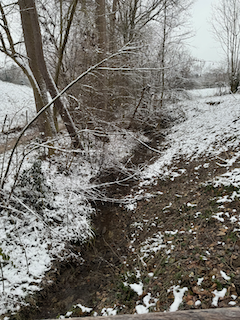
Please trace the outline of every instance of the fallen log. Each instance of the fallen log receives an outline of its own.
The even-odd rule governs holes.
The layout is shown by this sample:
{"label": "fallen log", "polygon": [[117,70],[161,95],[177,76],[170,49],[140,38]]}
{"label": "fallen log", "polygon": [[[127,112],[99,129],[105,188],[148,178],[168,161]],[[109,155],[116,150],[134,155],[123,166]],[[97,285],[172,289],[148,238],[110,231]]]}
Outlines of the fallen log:
{"label": "fallen log", "polygon": [[[223,308],[209,309],[187,310],[183,311],[171,312],[162,313],[156,312],[144,314],[128,314],[112,316],[102,316],[98,318],[101,320],[240,320],[240,308],[236,307],[231,308]],[[68,318],[68,320],[95,320],[99,317],[75,317],[73,318]],[[53,320],[52,318],[47,320]]]}

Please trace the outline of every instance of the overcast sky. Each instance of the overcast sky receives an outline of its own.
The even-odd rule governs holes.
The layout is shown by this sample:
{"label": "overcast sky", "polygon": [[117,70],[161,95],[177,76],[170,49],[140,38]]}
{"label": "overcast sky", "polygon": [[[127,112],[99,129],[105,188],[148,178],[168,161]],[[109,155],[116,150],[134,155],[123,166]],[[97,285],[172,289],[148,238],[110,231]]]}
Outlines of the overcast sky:
{"label": "overcast sky", "polygon": [[222,51],[219,45],[215,40],[212,34],[210,21],[211,21],[212,4],[218,2],[218,0],[195,0],[192,10],[192,18],[195,35],[189,42],[190,46],[190,49],[192,53],[196,58],[201,59],[208,61],[214,62],[218,62],[223,60],[223,56]]}
{"label": "overcast sky", "polygon": [[[221,49],[219,45],[215,40],[212,34],[210,21],[211,21],[212,3],[218,3],[219,0],[195,0],[191,11],[192,17],[192,23],[194,30],[195,35],[192,39],[188,41],[189,45],[189,49],[194,57],[200,60],[203,60],[211,62],[211,64],[218,64],[218,62],[222,61],[224,56]],[[4,60],[4,55],[0,54],[0,65]]]}

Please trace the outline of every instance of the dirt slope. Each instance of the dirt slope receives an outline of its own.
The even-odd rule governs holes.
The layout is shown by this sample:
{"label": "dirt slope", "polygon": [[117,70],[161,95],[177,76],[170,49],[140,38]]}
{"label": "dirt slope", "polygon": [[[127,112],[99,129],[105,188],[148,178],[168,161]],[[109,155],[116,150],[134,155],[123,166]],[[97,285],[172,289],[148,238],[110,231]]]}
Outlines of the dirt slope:
{"label": "dirt slope", "polygon": [[[53,269],[45,278],[53,280],[52,285],[46,287],[34,297],[29,298],[30,306],[24,309],[17,315],[15,319],[30,319],[53,318],[71,311],[71,316],[92,314],[96,312],[100,315],[103,309],[108,307],[116,310],[120,313],[131,313],[136,312],[136,306],[144,302],[144,298],[151,292],[151,297],[156,299],[154,306],[148,310],[153,311],[161,311],[168,310],[174,299],[173,290],[168,290],[173,286],[188,287],[183,299],[180,309],[199,308],[209,308],[213,306],[214,290],[220,291],[226,288],[225,297],[218,300],[218,307],[224,307],[234,305],[239,305],[240,285],[240,260],[238,256],[240,248],[239,232],[233,219],[240,210],[239,202],[237,198],[230,202],[217,202],[220,197],[231,197],[236,188],[232,187],[215,187],[201,184],[227,170],[218,164],[220,159],[208,158],[190,163],[182,160],[175,163],[176,171],[185,173],[173,179],[163,180],[159,179],[156,185],[147,187],[146,191],[154,195],[151,199],[139,201],[137,207],[134,211],[128,211],[122,206],[110,204],[98,204],[98,213],[93,219],[93,226],[96,237],[83,248],[77,245],[73,245],[73,250],[81,250],[84,263],[73,261],[56,264]],[[143,283],[143,291],[140,297],[126,283]],[[154,245],[154,240],[158,245],[158,249],[148,251],[144,255],[144,247]],[[82,308],[72,306],[79,304],[92,308],[91,313],[85,312]],[[222,154],[222,158],[231,156],[230,152]]]}

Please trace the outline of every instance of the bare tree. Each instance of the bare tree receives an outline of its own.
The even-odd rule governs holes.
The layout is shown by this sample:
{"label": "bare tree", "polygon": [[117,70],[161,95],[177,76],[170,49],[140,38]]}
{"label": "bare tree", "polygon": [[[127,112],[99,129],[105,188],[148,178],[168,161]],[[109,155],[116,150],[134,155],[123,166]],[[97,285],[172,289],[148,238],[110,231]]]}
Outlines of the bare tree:
{"label": "bare tree", "polygon": [[214,34],[216,38],[220,43],[222,48],[225,53],[227,64],[229,80],[230,87],[232,93],[236,93],[237,89],[239,85],[240,77],[239,73],[240,63],[240,0],[219,0],[218,4],[213,7],[213,14],[212,25]]}
{"label": "bare tree", "polygon": [[[107,29],[106,16],[106,5],[105,0],[96,0],[96,25],[98,40],[98,61],[100,61],[107,56],[106,55],[106,54],[108,50]],[[107,83],[106,72],[100,72],[99,75],[99,83],[98,87],[99,93],[99,97],[98,108],[101,109],[106,109],[107,107],[107,93],[106,95],[107,87]]]}
{"label": "bare tree", "polygon": [[112,5],[111,3],[110,8],[109,21],[110,19],[109,28],[110,26],[109,35],[109,48],[110,52],[112,52],[116,51],[116,18],[117,8],[118,0],[112,0]]}
{"label": "bare tree", "polygon": [[159,37],[160,38],[159,45],[158,57],[160,69],[160,105],[163,105],[165,90],[166,92],[166,87],[170,90],[174,87],[169,82],[172,73],[176,73],[176,70],[182,68],[182,62],[180,58],[178,63],[176,57],[178,56],[178,52],[181,52],[184,41],[191,36],[191,31],[189,31],[188,27],[186,22],[187,20],[185,16],[193,1],[183,0],[178,2],[171,0],[164,0],[163,5],[163,9],[161,14],[158,19],[158,23],[160,24]]}
{"label": "bare tree", "polygon": [[[19,43],[14,41],[8,21],[7,16],[9,14],[13,11],[14,4],[10,5],[9,4],[3,5],[2,0],[0,3],[1,22],[0,27],[1,27],[0,38],[1,43],[0,50],[2,52],[12,59],[22,70],[27,77],[32,87],[34,95],[36,106],[37,112],[42,108],[47,101],[47,94],[42,82],[40,81],[41,86],[37,83],[37,79],[35,79],[33,74],[26,64],[23,60],[23,56],[20,55],[16,48]],[[44,133],[48,137],[53,137],[54,128],[53,123],[51,117],[51,113],[48,111],[41,116],[38,123],[40,131]]]}
{"label": "bare tree", "polygon": [[[135,0],[98,0],[94,2],[78,2],[62,60],[59,76],[59,87],[64,86],[90,65],[95,63],[103,58],[110,52],[115,52],[124,44],[133,42],[135,49],[138,45],[140,50],[134,50],[135,55],[130,54],[116,58],[112,61],[108,61],[105,68],[94,72],[84,79],[84,83],[78,84],[70,93],[77,98],[71,102],[72,107],[71,112],[75,112],[76,100],[79,104],[78,109],[81,114],[86,113],[81,105],[92,107],[91,112],[92,116],[98,116],[101,108],[101,114],[114,118],[114,112],[126,110],[131,106],[137,105],[143,90],[151,80],[151,72],[140,73],[133,70],[143,67],[151,67],[160,68],[162,72],[158,79],[158,84],[161,83],[163,93],[166,87],[167,68],[169,68],[172,60],[167,56],[173,54],[172,43],[178,43],[186,35],[175,32],[183,23],[181,17],[190,6],[191,0],[149,0],[145,1]],[[72,1],[65,2],[61,0],[58,4],[61,10],[52,9],[50,2],[46,2],[49,8],[42,13],[41,21],[46,32],[46,38],[45,48],[51,47],[54,54],[50,55],[53,62],[50,66],[54,66],[54,60],[59,61],[57,57],[59,50],[59,40],[63,36],[59,33],[60,27],[55,28],[55,33],[50,30],[50,24],[54,30],[57,21],[62,25],[61,21],[67,21],[69,16],[68,6]],[[150,59],[148,53],[152,44],[149,40],[154,37],[154,43],[159,43],[159,53],[157,62]],[[131,73],[126,71],[120,67],[126,67],[132,69]],[[92,122],[87,115],[85,121]],[[81,120],[80,125],[86,126]],[[59,15],[56,19],[54,15]]]}
{"label": "bare tree", "polygon": [[[139,0],[126,0],[128,1],[119,0],[118,2],[117,21],[117,25],[118,31],[122,36],[125,43],[132,41],[138,36],[141,31],[149,22],[154,21],[163,10],[164,0],[148,0],[144,2]],[[116,10],[116,6],[112,7]]]}
{"label": "bare tree", "polygon": [[[52,9],[54,3],[50,2],[41,1],[39,5],[42,13],[41,21],[42,19],[42,26],[44,31],[44,35],[49,38],[54,48],[54,65],[52,67],[54,74],[54,82],[58,88],[60,74],[63,64],[64,55],[66,50],[69,37],[74,19],[75,13],[77,8],[78,0],[73,0],[66,4],[63,0],[59,0],[59,2],[54,4],[55,15],[52,14],[51,10],[49,10],[49,5]],[[58,111],[56,106],[53,110],[55,127],[58,132],[59,130],[58,123],[57,119]],[[50,56],[53,54],[48,52]],[[58,9],[56,11],[56,4]]]}
{"label": "bare tree", "polygon": [[[50,94],[53,98],[58,95],[58,91],[56,85],[47,68],[43,52],[41,32],[40,29],[38,17],[34,0],[19,0],[18,3],[20,8],[20,12],[23,32],[25,44],[26,49],[29,60],[29,64],[35,78],[40,86],[46,86],[46,89]],[[76,129],[72,119],[67,109],[60,98],[56,100],[55,104],[63,120],[69,134],[72,140],[74,147],[80,147],[81,143]]]}
{"label": "bare tree", "polygon": [[[2,24],[2,29],[0,35],[1,46],[0,50],[14,60],[14,62],[18,64],[27,76],[33,88],[37,111],[41,110],[48,102],[48,91],[53,98],[58,95],[58,91],[54,82],[46,65],[45,59],[43,51],[41,30],[40,29],[38,16],[34,0],[18,0],[25,46],[27,54],[27,59],[17,51],[17,45],[20,42],[15,43],[12,36],[7,18],[6,9],[15,6],[7,4],[4,6],[0,1],[0,8]],[[67,109],[61,99],[57,99],[55,103],[72,140],[74,147],[82,147],[75,126]],[[45,114],[41,122],[41,126],[44,131],[46,136],[51,136],[55,133],[55,129],[51,114],[48,110]],[[29,68],[26,62],[28,60]]]}

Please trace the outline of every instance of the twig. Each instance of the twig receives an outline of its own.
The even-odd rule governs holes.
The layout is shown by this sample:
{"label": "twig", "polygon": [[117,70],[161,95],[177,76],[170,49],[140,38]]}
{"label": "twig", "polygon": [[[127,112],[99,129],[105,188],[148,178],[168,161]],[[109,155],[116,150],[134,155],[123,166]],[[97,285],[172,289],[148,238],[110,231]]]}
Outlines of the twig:
{"label": "twig", "polygon": [[92,71],[96,69],[105,62],[112,58],[121,54],[128,53],[130,49],[126,46],[122,48],[122,49],[106,58],[100,61],[100,62],[89,68],[78,77],[69,84],[51,100],[47,105],[43,107],[31,121],[23,128],[16,141],[13,147],[8,163],[0,188],[3,189],[6,181],[11,164],[13,156],[14,153],[20,140],[28,128],[37,120],[40,115],[44,112],[58,99],[75,84]]}
{"label": "twig", "polygon": [[4,120],[2,128],[2,133],[4,133],[5,126],[7,119],[7,115],[6,113]]}
{"label": "twig", "polygon": [[171,65],[170,67],[160,68],[134,68],[118,67],[120,68],[116,67],[100,67],[97,69],[101,70],[116,71],[144,71],[142,72],[151,71],[161,71],[165,69],[169,69],[173,67]]}
{"label": "twig", "polygon": [[141,96],[137,105],[135,109],[129,124],[128,129],[130,128],[133,121],[136,113],[140,105],[144,95],[145,91],[150,89],[150,87],[148,84],[147,86],[143,88]]}
{"label": "twig", "polygon": [[135,137],[130,133],[128,131],[127,135],[128,133],[132,138],[136,140],[147,148],[154,152],[158,153],[162,155],[163,152],[160,151],[156,149],[151,147],[141,140],[136,137]]}
{"label": "twig", "polygon": [[2,263],[0,260],[0,266],[2,278],[2,284],[3,292],[2,292],[4,296],[5,292],[4,278],[3,271]]}
{"label": "twig", "polygon": [[47,224],[40,215],[35,212],[29,207],[25,204],[18,198],[14,196],[12,196],[13,200],[16,200],[14,201],[18,202],[26,209],[35,216],[40,219],[47,228],[54,233],[57,234],[52,228],[47,225]]}
{"label": "twig", "polygon": [[16,231],[18,235],[20,243],[24,251],[24,253],[26,261],[27,272],[29,275],[29,264],[27,256],[26,249],[22,242],[18,231],[16,227]]}
{"label": "twig", "polygon": [[229,161],[227,160],[226,160],[218,156],[215,157],[222,161],[227,163]]}
{"label": "twig", "polygon": [[118,253],[114,251],[112,247],[108,244],[104,237],[103,238],[104,242],[110,249],[114,255],[118,258],[120,262],[123,262],[123,260],[120,256],[119,254],[118,256]]}

